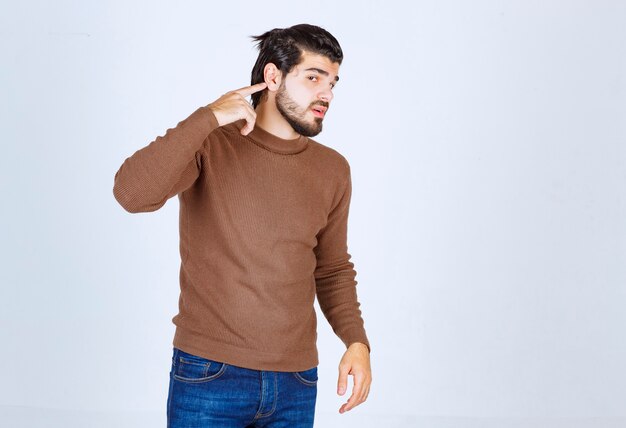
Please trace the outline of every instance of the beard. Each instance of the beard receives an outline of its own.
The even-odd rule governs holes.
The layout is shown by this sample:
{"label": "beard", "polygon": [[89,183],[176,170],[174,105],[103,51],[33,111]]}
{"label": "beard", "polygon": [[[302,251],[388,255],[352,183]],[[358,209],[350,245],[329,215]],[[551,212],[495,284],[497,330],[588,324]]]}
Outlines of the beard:
{"label": "beard", "polygon": [[[297,133],[307,137],[312,137],[318,135],[322,130],[323,126],[322,122],[324,118],[314,117],[313,122],[309,122],[305,118],[309,110],[313,105],[309,106],[306,108],[302,108],[288,95],[283,79],[275,97],[275,101],[277,109],[285,119]],[[328,103],[320,102],[319,105],[328,106]]]}

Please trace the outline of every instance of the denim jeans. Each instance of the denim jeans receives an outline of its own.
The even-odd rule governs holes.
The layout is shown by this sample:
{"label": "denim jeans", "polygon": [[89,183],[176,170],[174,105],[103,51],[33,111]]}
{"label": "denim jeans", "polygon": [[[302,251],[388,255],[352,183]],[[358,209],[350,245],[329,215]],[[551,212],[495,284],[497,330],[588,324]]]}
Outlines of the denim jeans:
{"label": "denim jeans", "polygon": [[317,367],[298,372],[283,372],[255,370],[236,366],[192,355],[174,347],[167,404],[167,428],[215,428],[227,427],[231,428],[263,427],[274,428],[285,427],[296,428],[313,427],[317,389]]}

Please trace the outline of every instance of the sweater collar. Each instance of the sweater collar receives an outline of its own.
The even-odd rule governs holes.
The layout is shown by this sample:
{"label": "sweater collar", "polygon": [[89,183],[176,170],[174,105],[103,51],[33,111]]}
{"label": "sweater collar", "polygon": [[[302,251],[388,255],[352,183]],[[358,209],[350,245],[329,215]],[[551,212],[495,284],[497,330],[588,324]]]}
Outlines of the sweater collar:
{"label": "sweater collar", "polygon": [[[308,142],[308,138],[301,135],[294,139],[283,139],[265,130],[256,124],[254,128],[248,135],[243,137],[251,140],[256,144],[272,152],[283,154],[294,154],[299,153],[306,149]],[[245,119],[236,121],[236,128],[240,131],[246,123]]]}

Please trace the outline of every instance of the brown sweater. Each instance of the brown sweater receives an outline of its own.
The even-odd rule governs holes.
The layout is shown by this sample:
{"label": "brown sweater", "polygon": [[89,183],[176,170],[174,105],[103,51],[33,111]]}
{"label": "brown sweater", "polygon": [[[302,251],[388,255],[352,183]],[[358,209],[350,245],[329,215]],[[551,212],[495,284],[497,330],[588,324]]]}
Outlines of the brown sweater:
{"label": "brown sweater", "polygon": [[351,191],[350,167],[345,158],[336,151],[306,137],[289,140],[282,139],[257,126],[245,137],[238,131],[246,124],[243,119],[221,127],[212,111],[206,106],[199,108],[188,117],[125,160],[115,176],[113,192],[117,201],[130,213],[155,211],[177,194],[180,204],[180,252],[181,258],[179,312],[172,320],[176,327],[173,344],[184,351],[207,358],[257,370],[302,371],[318,365],[316,314],[313,304],[316,296],[323,313],[337,335],[346,346],[358,341],[369,346],[357,296],[354,266],[347,251],[347,225]]}

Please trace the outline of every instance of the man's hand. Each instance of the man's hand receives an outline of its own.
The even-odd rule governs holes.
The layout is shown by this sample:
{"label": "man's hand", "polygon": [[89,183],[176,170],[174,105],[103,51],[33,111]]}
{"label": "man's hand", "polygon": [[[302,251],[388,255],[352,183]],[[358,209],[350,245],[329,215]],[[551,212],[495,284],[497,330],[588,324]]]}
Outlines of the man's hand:
{"label": "man's hand", "polygon": [[257,84],[245,87],[232,91],[227,92],[215,101],[207,106],[212,110],[220,126],[228,124],[241,119],[245,119],[247,123],[241,130],[241,135],[246,135],[253,130],[256,118],[256,113],[249,102],[245,98],[250,95],[266,88],[267,84],[262,82]]}
{"label": "man's hand", "polygon": [[339,410],[342,414],[365,401],[369,393],[372,377],[371,372],[369,351],[366,345],[362,343],[352,343],[348,348],[343,357],[339,365],[339,376],[337,394],[342,395],[347,391],[348,375],[352,375],[354,377],[353,381],[354,385],[352,394],[347,402],[343,404]]}

